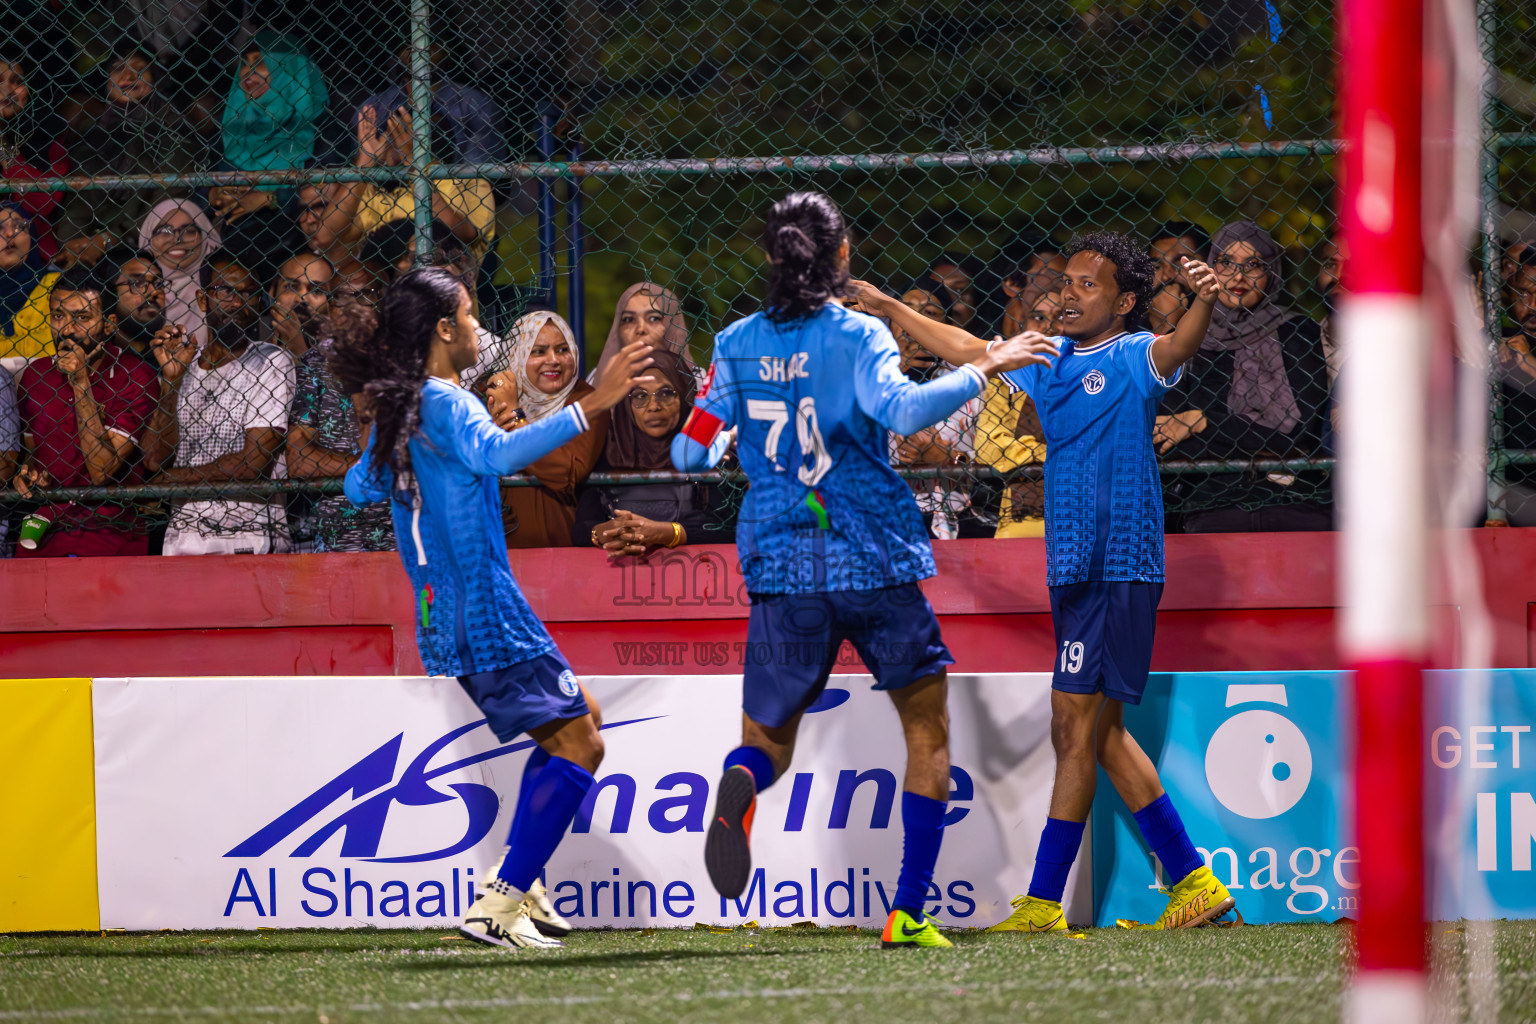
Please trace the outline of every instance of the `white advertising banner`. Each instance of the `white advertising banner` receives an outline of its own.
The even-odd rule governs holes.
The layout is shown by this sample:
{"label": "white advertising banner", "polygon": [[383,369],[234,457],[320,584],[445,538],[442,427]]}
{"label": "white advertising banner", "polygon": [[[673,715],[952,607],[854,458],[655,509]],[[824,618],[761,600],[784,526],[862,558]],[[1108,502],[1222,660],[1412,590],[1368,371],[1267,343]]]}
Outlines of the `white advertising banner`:
{"label": "white advertising banner", "polygon": [[[97,679],[94,688],[97,823],[101,919],[103,928],[444,927],[462,917],[477,881],[502,849],[530,741],[500,745],[453,679],[319,678]],[[603,708],[607,756],[582,814],[548,866],[546,882],[558,910],[579,927],[691,926],[697,922],[879,926],[894,893],[902,844],[900,807],[904,754],[898,720],[889,700],[863,676],[838,676],[803,723],[792,769],[761,797],[753,829],[754,880],[739,902],[716,896],[702,864],[703,834],[723,756],[739,741],[740,676],[590,677],[585,683]],[[952,791],[946,835],[927,909],[952,925],[987,925],[1007,915],[1009,899],[1026,888],[1051,789],[1048,673],[951,677]],[[1069,888],[1068,918],[1089,921],[1092,912],[1086,848]]]}

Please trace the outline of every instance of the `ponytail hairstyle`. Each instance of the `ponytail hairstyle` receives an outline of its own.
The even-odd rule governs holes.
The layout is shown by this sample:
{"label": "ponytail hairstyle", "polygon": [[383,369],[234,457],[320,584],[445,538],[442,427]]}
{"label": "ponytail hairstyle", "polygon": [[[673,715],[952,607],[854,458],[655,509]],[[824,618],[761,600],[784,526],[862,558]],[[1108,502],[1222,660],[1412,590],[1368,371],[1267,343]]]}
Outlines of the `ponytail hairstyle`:
{"label": "ponytail hairstyle", "polygon": [[842,297],[848,292],[849,268],[838,260],[838,251],[848,237],[842,212],[830,198],[820,192],[794,192],[782,199],[770,209],[765,230],[764,247],[770,261],[765,310],[768,319],[781,325],[813,315],[830,299]]}
{"label": "ponytail hairstyle", "polygon": [[372,461],[375,473],[387,467],[398,476],[410,469],[408,444],[420,427],[421,392],[427,375],[426,364],[438,323],[444,318],[456,317],[465,290],[458,278],[439,268],[423,268],[406,273],[386,291],[377,311],[363,302],[346,302],[332,312],[335,341],[328,365],[349,395],[359,396],[360,411],[373,421],[374,439]]}

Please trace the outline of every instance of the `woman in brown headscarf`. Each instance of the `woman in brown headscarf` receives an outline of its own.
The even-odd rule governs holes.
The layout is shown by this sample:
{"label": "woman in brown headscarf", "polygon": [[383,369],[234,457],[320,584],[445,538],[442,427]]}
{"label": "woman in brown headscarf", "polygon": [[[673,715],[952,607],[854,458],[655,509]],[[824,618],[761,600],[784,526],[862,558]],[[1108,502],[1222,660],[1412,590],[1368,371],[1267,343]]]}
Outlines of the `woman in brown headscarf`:
{"label": "woman in brown headscarf", "polygon": [[678,299],[670,290],[650,282],[639,282],[625,290],[616,305],[613,322],[596,366],[587,379],[594,382],[609,362],[624,344],[641,337],[658,352],[669,352],[683,360],[696,379],[698,372],[688,345],[688,327]]}
{"label": "woman in brown headscarf", "polygon": [[[733,543],[735,531],[721,524],[725,514],[712,487],[698,484],[657,482],[631,485],[590,486],[582,490],[571,535],[572,545],[602,547],[613,555],[638,555],[663,547],[675,547],[691,543]],[[672,470],[671,443],[692,410],[697,385],[690,366],[681,356],[658,348],[652,355],[654,364],[646,374],[636,379],[628,399],[614,409],[599,472],[634,473]]]}

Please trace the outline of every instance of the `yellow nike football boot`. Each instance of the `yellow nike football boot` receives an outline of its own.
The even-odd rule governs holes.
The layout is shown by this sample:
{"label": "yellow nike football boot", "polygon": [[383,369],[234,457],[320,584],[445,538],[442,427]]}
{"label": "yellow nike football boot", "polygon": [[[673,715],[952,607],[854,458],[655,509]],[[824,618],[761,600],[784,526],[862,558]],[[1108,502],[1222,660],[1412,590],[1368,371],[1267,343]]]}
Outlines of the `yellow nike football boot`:
{"label": "yellow nike football boot", "polygon": [[920,925],[904,910],[894,909],[889,916],[881,937],[883,948],[950,948],[953,944],[939,932],[932,919],[925,919]]}
{"label": "yellow nike football boot", "polygon": [[1212,923],[1230,912],[1236,916],[1235,924],[1242,924],[1241,914],[1235,911],[1235,900],[1208,867],[1201,866],[1169,889],[1159,890],[1169,898],[1168,906],[1155,922],[1149,925],[1127,920],[1117,920],[1117,927],[1144,930],[1167,930],[1198,927]]}
{"label": "yellow nike football boot", "polygon": [[1020,895],[1011,900],[1014,910],[1007,919],[986,929],[987,932],[1066,933],[1068,929],[1061,903]]}

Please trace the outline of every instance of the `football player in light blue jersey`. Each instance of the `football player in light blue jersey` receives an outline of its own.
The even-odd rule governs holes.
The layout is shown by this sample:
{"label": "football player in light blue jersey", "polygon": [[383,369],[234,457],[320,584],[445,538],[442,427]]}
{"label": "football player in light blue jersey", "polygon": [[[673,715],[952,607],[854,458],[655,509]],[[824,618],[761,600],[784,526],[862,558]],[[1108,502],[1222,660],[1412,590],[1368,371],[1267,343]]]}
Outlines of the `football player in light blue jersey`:
{"label": "football player in light blue jersey", "polygon": [[[1048,582],[1057,643],[1052,699],[1052,738],[1057,764],[1049,815],[1039,846],[1029,893],[1014,900],[1014,913],[992,930],[1066,931],[1061,902],[1069,870],[1078,851],[1101,765],[1125,802],[1170,882],[1168,907],[1151,928],[1193,927],[1211,922],[1235,910],[1235,900],[1196,853],[1152,763],[1123,725],[1123,705],[1139,703],[1148,678],[1156,613],[1164,582],[1163,514],[1159,476],[1153,449],[1154,420],[1162,397],[1203,341],[1220,284],[1209,266],[1186,258],[1181,267],[1195,298],[1171,334],[1156,337],[1142,327],[1154,286],[1155,266],[1145,247],[1119,234],[1099,233],[1076,239],[1069,245],[1062,287],[1060,354],[1051,366],[1027,366],[1004,376],[1012,388],[1026,391],[1035,403],[1049,452],[1045,467]],[[970,359],[994,345],[913,313],[864,283],[855,283],[857,300],[902,327],[926,348],[951,361]]]}
{"label": "football player in light blue jersey", "polygon": [[839,303],[848,286],[849,245],[842,214],[826,195],[802,191],[779,201],[768,214],[765,245],[771,265],[764,311],[734,323],[719,333],[708,380],[672,450],[676,467],[693,472],[717,463],[735,427],[738,456],[751,484],[736,528],[743,572],[751,599],[744,683],[743,743],[727,757],[706,842],[706,865],[721,896],[739,897],[751,874],[749,837],[757,795],[788,769],[801,716],[825,688],[841,642],[849,639],[876,679],[876,688],[890,693],[903,725],[908,756],[901,810],[905,839],[901,871],[882,938],[886,947],[942,947],[950,945],[923,913],[939,849],[950,784],[946,708],[948,654],[935,615],[917,584],[936,573],[929,541],[910,489],[888,464],[887,430],[906,435],[940,421],[983,392],[989,376],[1024,365],[1048,365],[1056,346],[1037,334],[982,352],[942,379],[918,385],[901,373],[898,346],[884,323]]}
{"label": "football player in light blue jersey", "polygon": [[350,394],[358,395],[373,420],[366,450],[345,476],[345,495],[356,505],[390,500],[398,548],[416,598],[418,647],[429,674],[456,676],[503,744],[526,732],[537,743],[525,767],[505,857],[487,876],[459,931],[469,939],[510,948],[557,946],[570,927],[554,910],[538,879],[591,787],[604,751],[595,712],[576,676],[522,595],[508,567],[497,477],[516,472],[589,429],[590,419],[628,396],[635,372],[650,364],[649,347],[640,341],[621,349],[590,394],[558,413],[510,432],[496,426],[482,401],[461,386],[459,374],[477,364],[478,340],[470,296],[458,279],[439,268],[408,273],[385,294],[380,314],[359,305],[338,309],[332,368]]}

